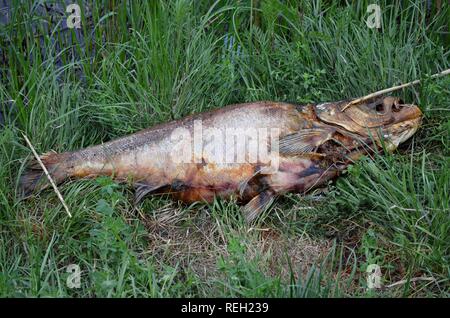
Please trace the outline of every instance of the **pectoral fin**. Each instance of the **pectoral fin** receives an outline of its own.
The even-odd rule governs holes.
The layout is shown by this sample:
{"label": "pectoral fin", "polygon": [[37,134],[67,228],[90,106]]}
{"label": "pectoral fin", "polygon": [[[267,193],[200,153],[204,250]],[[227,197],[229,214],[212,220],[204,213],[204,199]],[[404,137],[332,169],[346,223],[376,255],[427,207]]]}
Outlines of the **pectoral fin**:
{"label": "pectoral fin", "polygon": [[241,208],[247,223],[251,223],[252,221],[272,204],[275,198],[275,192],[268,190],[266,190],[257,195],[244,206]]}
{"label": "pectoral fin", "polygon": [[291,155],[301,154],[311,152],[313,152],[315,148],[321,145],[330,139],[335,131],[334,129],[313,128],[311,129],[304,129],[292,134],[287,135],[281,138],[279,142],[279,148],[280,154]]}

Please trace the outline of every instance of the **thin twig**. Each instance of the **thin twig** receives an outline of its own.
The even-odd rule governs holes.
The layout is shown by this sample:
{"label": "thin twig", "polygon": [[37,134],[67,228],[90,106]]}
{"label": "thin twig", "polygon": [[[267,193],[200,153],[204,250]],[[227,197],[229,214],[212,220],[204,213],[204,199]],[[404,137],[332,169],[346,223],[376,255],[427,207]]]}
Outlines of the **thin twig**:
{"label": "thin twig", "polygon": [[[414,85],[415,85],[421,82],[421,80],[416,80],[411,82],[392,87],[375,92],[362,97],[356,99],[350,102],[342,108],[342,112],[343,111],[350,106],[353,105],[357,104],[372,98],[397,90]],[[444,76],[450,74],[450,68],[439,73],[430,76],[430,78],[436,78]]]}
{"label": "thin twig", "polygon": [[54,190],[62,204],[68,215],[71,219],[72,216],[66,203],[52,178],[49,173],[47,169],[41,160],[35,149],[26,135],[22,133],[23,136],[26,142],[32,151],[33,154],[37,160],[41,167],[51,184]]}

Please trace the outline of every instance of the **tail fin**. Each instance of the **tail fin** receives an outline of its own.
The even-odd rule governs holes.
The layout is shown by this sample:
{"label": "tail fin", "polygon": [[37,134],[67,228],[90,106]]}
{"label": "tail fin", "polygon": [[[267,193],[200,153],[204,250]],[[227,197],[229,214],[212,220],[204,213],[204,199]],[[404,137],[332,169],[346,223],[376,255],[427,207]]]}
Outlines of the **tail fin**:
{"label": "tail fin", "polygon": [[[33,159],[28,165],[25,171],[20,178],[19,185],[20,193],[23,197],[27,197],[36,191],[39,191],[48,187],[50,183],[41,166],[37,160]],[[68,177],[68,173],[66,168],[66,154],[59,154],[55,152],[47,152],[39,157],[55,183],[60,183]]]}

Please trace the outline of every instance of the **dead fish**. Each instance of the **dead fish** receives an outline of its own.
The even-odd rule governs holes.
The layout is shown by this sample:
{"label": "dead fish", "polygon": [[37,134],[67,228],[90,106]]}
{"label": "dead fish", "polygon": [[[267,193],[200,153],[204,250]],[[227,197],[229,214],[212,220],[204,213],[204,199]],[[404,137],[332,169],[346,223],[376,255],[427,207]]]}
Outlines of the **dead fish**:
{"label": "dead fish", "polygon": [[[75,151],[60,153],[49,152],[40,158],[55,181],[60,183],[70,178],[93,178],[99,176],[111,176],[118,182],[131,182],[136,188],[135,202],[141,201],[146,195],[168,193],[175,199],[188,203],[199,201],[211,202],[216,197],[236,199],[245,204],[242,209],[247,221],[252,221],[273,202],[276,197],[289,192],[303,193],[323,185],[340,174],[350,164],[363,155],[381,151],[383,147],[391,152],[413,135],[421,124],[422,114],[418,106],[404,103],[397,97],[384,97],[363,102],[347,107],[349,101],[344,101],[302,105],[266,101],[231,105],[219,109],[190,116],[154,127],[102,144]],[[20,179],[20,189],[26,197],[49,186],[39,163],[32,161]]]}

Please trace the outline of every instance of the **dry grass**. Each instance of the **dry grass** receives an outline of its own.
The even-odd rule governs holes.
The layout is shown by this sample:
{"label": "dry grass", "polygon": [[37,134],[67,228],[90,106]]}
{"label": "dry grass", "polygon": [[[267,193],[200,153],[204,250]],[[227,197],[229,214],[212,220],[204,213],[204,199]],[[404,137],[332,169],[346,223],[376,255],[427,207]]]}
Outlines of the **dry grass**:
{"label": "dry grass", "polygon": [[[162,264],[188,268],[204,281],[210,281],[218,276],[218,266],[217,261],[221,255],[225,258],[229,257],[227,236],[222,225],[208,213],[206,208],[194,213],[187,212],[175,203],[171,202],[153,211],[152,215],[140,213],[140,217],[148,232],[148,247],[144,253],[153,255]],[[328,254],[332,244],[332,240],[316,240],[309,237],[306,233],[300,236],[296,235],[285,235],[275,228],[261,228],[249,226],[239,230],[247,233],[246,237],[251,239],[246,241],[246,259],[251,260],[258,258],[262,272],[268,276],[281,278],[283,282],[288,283],[291,278],[292,270],[294,268],[295,279],[304,278],[313,265],[319,266],[323,259]]]}

